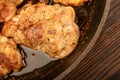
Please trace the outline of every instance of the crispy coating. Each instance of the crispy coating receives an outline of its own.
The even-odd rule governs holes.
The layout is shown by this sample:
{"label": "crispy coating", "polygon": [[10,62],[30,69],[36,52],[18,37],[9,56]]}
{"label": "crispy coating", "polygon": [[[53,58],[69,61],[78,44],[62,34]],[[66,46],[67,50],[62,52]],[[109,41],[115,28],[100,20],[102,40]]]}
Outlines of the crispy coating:
{"label": "crispy coating", "polygon": [[24,1],[22,0],[4,0],[6,1],[14,3],[17,5],[19,5]]}
{"label": "crispy coating", "polygon": [[89,1],[87,0],[54,0],[55,3],[61,3],[65,5],[80,6],[84,4],[84,2]]}
{"label": "crispy coating", "polygon": [[79,36],[79,29],[77,25],[76,25],[74,21],[75,21],[75,13],[73,8],[69,6],[67,7],[56,4],[54,5],[47,5],[38,3],[23,9],[24,10],[21,10],[19,14],[14,17],[11,21],[5,23],[5,24],[2,30],[2,34],[3,34],[8,37],[12,37],[15,39],[16,43],[24,45],[29,47],[33,49],[40,50],[44,51],[52,57],[62,58],[66,56],[72,52],[76,46],[78,42]]}
{"label": "crispy coating", "polygon": [[20,4],[23,0],[0,0],[0,22],[6,22],[10,20],[15,14],[17,10],[16,6]]}
{"label": "crispy coating", "polygon": [[27,3],[23,6],[17,10],[17,14],[21,13],[19,12],[22,11],[23,9],[23,12],[26,8],[31,6],[33,2],[32,1],[28,1],[28,3]]}
{"label": "crispy coating", "polygon": [[23,65],[22,62],[22,58],[20,54],[18,49],[17,48],[15,41],[13,39],[9,39],[5,37],[0,34],[0,76],[4,76],[11,72],[11,71],[15,71],[16,72],[20,70]]}
{"label": "crispy coating", "polygon": [[16,7],[15,4],[12,3],[4,0],[0,0],[0,22],[8,21],[9,20],[14,16],[16,11]]}

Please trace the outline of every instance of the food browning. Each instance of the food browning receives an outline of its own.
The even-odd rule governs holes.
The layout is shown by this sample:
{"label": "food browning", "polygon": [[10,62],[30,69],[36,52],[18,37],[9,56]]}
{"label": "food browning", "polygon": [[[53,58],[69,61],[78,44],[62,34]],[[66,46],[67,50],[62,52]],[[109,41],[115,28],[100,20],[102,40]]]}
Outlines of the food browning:
{"label": "food browning", "polygon": [[[0,76],[4,76],[8,74],[13,71],[16,72],[20,70],[23,66],[22,59],[22,57],[17,47],[17,44],[26,46],[32,49],[39,50],[41,50],[46,53],[52,57],[58,58],[60,59],[65,57],[69,55],[75,48],[78,43],[79,35],[80,37],[79,29],[76,23],[75,22],[75,13],[74,8],[73,8],[70,6],[65,6],[58,4],[51,5],[47,5],[49,2],[49,0],[37,0],[39,1],[38,3],[34,3],[32,0],[28,1],[28,3],[17,10],[17,5],[19,5],[24,1],[22,0],[1,0],[0,3],[0,22],[4,22],[1,33],[0,34]],[[77,6],[81,5],[85,2],[84,0],[80,0],[74,1],[72,0],[68,2],[67,0],[66,1],[62,0],[62,2],[61,2],[58,0],[53,0],[57,3],[62,3],[65,5],[72,5]]]}
{"label": "food browning", "polygon": [[0,0],[0,22],[8,21],[9,20],[14,16],[16,11],[16,7],[15,4],[12,3],[4,0]]}
{"label": "food browning", "polygon": [[39,0],[39,2],[43,3],[48,4],[50,0]]}
{"label": "food browning", "polygon": [[11,71],[15,71],[16,72],[20,70],[23,65],[22,62],[22,58],[20,54],[18,49],[17,48],[15,41],[13,39],[9,39],[5,37],[0,34],[0,76],[4,76],[11,72]]}
{"label": "food browning", "polygon": [[19,5],[24,1],[22,0],[4,0],[10,2],[11,2],[17,5]]}
{"label": "food browning", "polygon": [[15,14],[17,10],[16,6],[20,4],[23,0],[0,0],[0,22],[5,22],[10,20]]}
{"label": "food browning", "polygon": [[55,3],[61,3],[65,5],[80,6],[84,4],[84,2],[89,1],[87,0],[54,0]]}
{"label": "food browning", "polygon": [[25,9],[20,10],[19,14],[15,16],[9,21],[5,23],[1,33],[8,37],[12,37],[15,39],[16,43],[27,46],[33,49],[40,50],[44,51],[52,57],[63,58],[72,52],[76,46],[78,42],[79,34],[79,29],[77,25],[76,25],[74,21],[75,21],[75,13],[73,8],[69,6],[65,7],[58,4],[52,5],[47,5],[39,3],[23,8]]}

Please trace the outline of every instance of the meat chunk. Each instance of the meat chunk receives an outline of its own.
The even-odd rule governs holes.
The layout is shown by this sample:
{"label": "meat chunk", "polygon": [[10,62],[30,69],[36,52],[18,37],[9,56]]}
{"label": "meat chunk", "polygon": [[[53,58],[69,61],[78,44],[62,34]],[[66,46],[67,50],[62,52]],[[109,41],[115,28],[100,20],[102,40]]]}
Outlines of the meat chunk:
{"label": "meat chunk", "polygon": [[17,11],[16,6],[20,4],[23,0],[0,0],[0,22],[4,22],[8,21],[15,15],[16,11]]}
{"label": "meat chunk", "polygon": [[2,34],[3,34],[8,37],[12,37],[15,39],[16,43],[27,46],[33,49],[37,50],[41,50],[45,52],[51,56],[52,57],[62,58],[66,56],[72,52],[76,46],[78,42],[79,36],[79,29],[75,22],[75,13],[73,8],[69,6],[65,7],[58,4],[52,5],[47,5],[38,3],[28,7],[23,10],[21,10],[19,14],[14,17],[8,22],[6,22],[2,30]]}
{"label": "meat chunk", "polygon": [[17,48],[15,41],[13,39],[9,39],[5,37],[0,34],[0,76],[4,76],[11,72],[11,71],[15,71],[16,72],[20,70],[23,65],[22,62],[22,58],[20,54],[18,49]]}
{"label": "meat chunk", "polygon": [[16,11],[16,7],[15,4],[12,3],[4,0],[0,0],[0,22],[8,21],[9,20],[14,16]]}
{"label": "meat chunk", "polygon": [[85,4],[83,3],[89,0],[54,0],[55,3],[61,3],[65,5],[66,5],[79,6]]}
{"label": "meat chunk", "polygon": [[14,3],[17,5],[19,5],[24,1],[22,0],[4,0],[6,1]]}
{"label": "meat chunk", "polygon": [[19,12],[23,10],[24,10],[29,7],[33,4],[33,1],[28,1],[26,4],[17,10],[17,14],[21,13]]}

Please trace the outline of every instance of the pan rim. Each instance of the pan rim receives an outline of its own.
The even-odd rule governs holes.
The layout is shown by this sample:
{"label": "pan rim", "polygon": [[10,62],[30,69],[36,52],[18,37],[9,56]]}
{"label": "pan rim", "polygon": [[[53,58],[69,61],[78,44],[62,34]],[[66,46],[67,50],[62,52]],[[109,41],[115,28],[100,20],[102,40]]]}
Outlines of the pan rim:
{"label": "pan rim", "polygon": [[52,80],[61,80],[66,76],[77,67],[77,66],[81,61],[82,60],[84,59],[87,54],[92,48],[95,44],[99,36],[100,35],[103,28],[106,20],[107,18],[107,16],[109,12],[111,1],[112,0],[106,0],[105,9],[104,7],[103,15],[97,29],[92,39],[86,48],[81,55],[81,56],[76,59],[75,62],[64,71],[59,75]]}

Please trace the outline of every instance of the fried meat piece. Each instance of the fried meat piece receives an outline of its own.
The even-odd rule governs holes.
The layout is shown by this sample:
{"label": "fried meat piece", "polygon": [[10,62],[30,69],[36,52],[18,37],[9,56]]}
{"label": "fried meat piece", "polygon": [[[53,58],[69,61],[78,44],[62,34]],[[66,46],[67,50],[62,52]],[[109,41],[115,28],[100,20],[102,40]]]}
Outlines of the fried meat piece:
{"label": "fried meat piece", "polygon": [[6,1],[14,3],[17,5],[19,5],[24,1],[22,0],[4,0]]}
{"label": "fried meat piece", "polygon": [[62,58],[66,56],[72,52],[76,46],[78,42],[79,36],[79,29],[75,22],[75,13],[73,8],[69,6],[67,7],[56,4],[54,5],[47,5],[38,3],[28,7],[25,9],[20,11],[19,15],[17,15],[10,21],[5,23],[5,24],[2,30],[2,34],[3,34],[8,37],[12,37],[15,39],[16,43],[24,45],[36,50],[41,50],[45,52],[51,56],[52,57]]}
{"label": "fried meat piece", "polygon": [[15,14],[17,10],[16,6],[20,4],[23,0],[0,0],[0,22],[5,22],[10,20]]}
{"label": "fried meat piece", "polygon": [[85,4],[83,3],[89,0],[54,0],[55,3],[61,3],[65,5],[66,5],[79,6]]}
{"label": "fried meat piece", "polygon": [[0,76],[4,76],[11,72],[11,71],[15,71],[16,72],[20,70],[23,65],[22,62],[22,58],[20,54],[18,49],[17,48],[15,41],[13,39],[9,39],[0,34]]}
{"label": "fried meat piece", "polygon": [[19,12],[22,11],[23,9],[23,12],[26,8],[31,6],[33,2],[32,1],[28,1],[28,3],[27,3],[23,6],[17,10],[17,14],[21,13]]}
{"label": "fried meat piece", "polygon": [[[35,4],[36,3],[36,0],[30,0],[31,1],[27,1],[29,2],[24,5],[24,6],[17,10],[18,15],[20,12],[20,11],[24,10],[29,7],[33,4]],[[47,4],[49,3],[49,0],[38,0],[37,2]],[[35,3],[33,2],[35,1]]]}
{"label": "fried meat piece", "polygon": [[12,3],[4,0],[0,0],[0,22],[8,21],[9,20],[14,16],[16,11],[16,7],[15,4]]}

